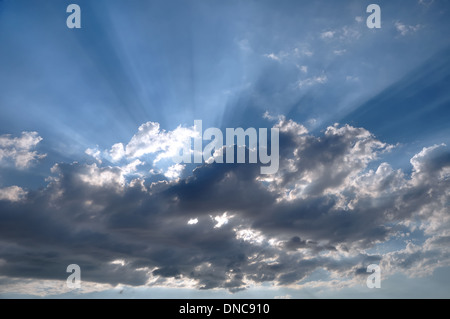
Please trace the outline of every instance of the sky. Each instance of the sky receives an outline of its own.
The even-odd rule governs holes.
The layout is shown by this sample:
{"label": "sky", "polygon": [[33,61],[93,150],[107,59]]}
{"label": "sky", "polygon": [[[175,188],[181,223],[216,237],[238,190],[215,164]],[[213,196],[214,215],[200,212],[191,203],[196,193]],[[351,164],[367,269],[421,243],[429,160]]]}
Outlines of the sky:
{"label": "sky", "polygon": [[[144,1],[102,0],[0,0],[0,298],[431,298],[450,298],[450,89],[450,0],[381,1],[197,0]],[[173,157],[184,139],[195,135],[194,120],[200,120],[205,128],[274,128],[279,130],[279,170],[272,175],[261,174],[260,163],[173,163]],[[381,288],[368,289],[366,268],[373,263],[381,267]],[[373,2],[381,8],[381,28],[368,28],[366,7]],[[81,28],[67,28],[67,8],[73,2],[81,7]],[[68,288],[66,267],[75,263],[81,268],[81,288]]]}

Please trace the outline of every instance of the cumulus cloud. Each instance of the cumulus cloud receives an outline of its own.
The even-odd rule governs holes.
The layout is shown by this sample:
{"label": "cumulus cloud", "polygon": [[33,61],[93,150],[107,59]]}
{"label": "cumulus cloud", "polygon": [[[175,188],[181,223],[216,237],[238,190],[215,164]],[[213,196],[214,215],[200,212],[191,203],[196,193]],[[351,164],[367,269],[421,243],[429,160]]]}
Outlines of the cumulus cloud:
{"label": "cumulus cloud", "polygon": [[26,196],[27,192],[20,187],[16,186],[9,186],[11,187],[0,188],[0,200],[5,200],[13,202],[16,202],[21,200]]}
{"label": "cumulus cloud", "polygon": [[[341,287],[364,283],[365,268],[371,263],[379,263],[387,274],[408,270],[414,276],[432,272],[436,267],[449,265],[450,219],[447,214],[450,195],[450,154],[446,145],[436,145],[424,149],[411,158],[412,172],[407,173],[379,160],[394,147],[381,141],[364,128],[336,124],[329,127],[321,134],[313,135],[301,124],[281,116],[274,117],[267,114],[265,118],[273,120],[280,131],[280,168],[276,175],[260,175],[258,164],[206,164],[199,166],[188,177],[158,180],[135,179],[127,183],[120,167],[78,163],[55,165],[46,188],[31,191],[20,201],[0,200],[0,271],[6,278],[54,280],[66,280],[65,267],[73,262],[79,264],[83,272],[83,280],[110,285],[194,287],[200,289],[224,288],[234,292],[263,283],[293,287],[307,285]],[[124,149],[127,157],[159,149],[147,142],[168,135],[153,123],[145,126]],[[405,238],[405,246],[380,254],[369,253],[370,249],[398,238]],[[422,232],[424,245],[409,243],[407,233]],[[319,270],[325,274],[321,281],[306,280]],[[174,175],[181,168],[173,167]]]}
{"label": "cumulus cloud", "polygon": [[179,178],[185,166],[186,165],[176,164],[169,167],[166,173],[164,173],[165,176],[170,179],[175,179]]}
{"label": "cumulus cloud", "polygon": [[[160,124],[156,122],[146,122],[139,127],[137,132],[125,145],[121,142],[113,144],[111,149],[102,151],[95,148],[89,148],[84,152],[96,159],[100,165],[103,159],[108,160],[115,168],[121,172],[123,176],[131,174],[146,175],[138,171],[138,166],[143,166],[147,165],[156,166],[161,161],[165,159],[170,159],[177,155],[187,140],[197,137],[199,133],[195,129],[195,127],[185,127],[179,126],[173,130],[169,131],[160,128]],[[180,165],[173,165],[166,168],[165,172],[161,171],[162,174],[169,179],[175,179],[179,177],[184,166]],[[156,171],[153,167],[151,172]]]}
{"label": "cumulus cloud", "polygon": [[[125,148],[125,155],[132,158],[137,158],[149,154],[159,153],[155,161],[158,161],[164,158],[169,158],[174,157],[176,153],[183,145],[186,139],[196,137],[198,133],[192,128],[186,128],[179,126],[173,131],[160,130],[160,124],[155,122],[147,122],[139,127],[138,132],[134,135]],[[121,152],[113,147],[112,151],[118,157]]]}
{"label": "cumulus cloud", "polygon": [[126,145],[119,143],[114,144],[109,151],[102,152],[96,149],[87,148],[86,154],[90,155],[100,161],[101,158],[106,158],[114,163],[124,159],[129,161],[136,159],[142,159],[149,155],[155,155],[154,164],[163,159],[174,157],[183,146],[186,140],[197,136],[198,132],[192,127],[187,128],[179,126],[170,132],[160,128],[160,124],[156,122],[146,122],[139,127],[137,132]]}
{"label": "cumulus cloud", "polygon": [[37,132],[22,132],[21,137],[13,137],[9,134],[0,136],[0,162],[11,162],[18,168],[23,169],[29,167],[33,161],[44,158],[47,154],[40,154],[36,151],[33,150],[42,139]]}

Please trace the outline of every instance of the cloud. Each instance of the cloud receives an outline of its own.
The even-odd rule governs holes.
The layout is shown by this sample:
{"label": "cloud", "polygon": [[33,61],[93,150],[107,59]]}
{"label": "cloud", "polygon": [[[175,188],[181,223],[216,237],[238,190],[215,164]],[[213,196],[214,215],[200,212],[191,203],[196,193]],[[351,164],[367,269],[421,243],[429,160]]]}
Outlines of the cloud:
{"label": "cloud", "polygon": [[109,152],[110,155],[113,162],[117,162],[118,161],[126,155],[126,153],[124,147],[122,143],[117,143],[112,146],[110,151]]}
{"label": "cloud", "polygon": [[160,124],[156,122],[146,122],[139,127],[137,132],[126,145],[119,143],[114,144],[108,152],[101,152],[96,149],[87,149],[86,154],[90,155],[99,160],[101,157],[109,159],[113,162],[117,162],[123,159],[132,160],[139,158],[143,158],[148,155],[156,155],[154,162],[158,162],[163,159],[174,157],[179,149],[181,149],[187,139],[195,137],[199,134],[194,129],[194,127],[187,128],[179,126],[172,131],[167,131],[160,128]]}
{"label": "cloud", "polygon": [[295,48],[294,51],[295,55],[298,56],[303,56],[310,57],[314,55],[314,52],[306,48],[304,48],[301,50],[297,48]]}
{"label": "cloud", "polygon": [[398,32],[403,36],[404,36],[410,33],[414,33],[421,29],[422,27],[422,25],[418,24],[414,26],[410,25],[406,25],[398,21],[396,22],[395,23],[395,27]]}
{"label": "cloud", "polygon": [[314,51],[310,50],[308,45],[304,44],[299,47],[296,47],[287,51],[281,51],[277,53],[264,54],[264,57],[275,61],[282,62],[287,60],[292,62],[305,57],[310,57],[314,55]]}
{"label": "cloud", "polygon": [[165,176],[171,180],[179,178],[182,172],[185,167],[185,165],[177,164],[170,166],[167,171],[167,172],[164,173]]}
{"label": "cloud", "polygon": [[[179,126],[170,132],[160,128],[160,124],[156,122],[146,122],[139,127],[137,132],[126,145],[120,142],[113,144],[110,150],[101,151],[96,148],[89,148],[84,152],[93,157],[101,164],[103,158],[112,163],[114,168],[120,172],[122,177],[129,174],[146,175],[136,167],[150,165],[154,166],[164,159],[170,159],[177,155],[187,139],[194,138],[199,134],[194,127],[185,127]],[[170,179],[176,179],[181,173],[184,166],[178,165],[173,165],[167,168],[163,175]]]}
{"label": "cloud", "polygon": [[27,192],[20,187],[16,186],[9,186],[11,187],[0,188],[0,200],[5,200],[13,202],[17,202],[20,201],[26,197]]}
{"label": "cloud", "polygon": [[297,68],[302,72],[306,74],[307,72],[308,74],[308,66],[302,65],[297,65]]}
{"label": "cloud", "polygon": [[324,39],[332,39],[334,36],[336,32],[337,31],[325,31],[327,32],[322,32],[320,35],[321,38]]}
{"label": "cloud", "polygon": [[308,86],[312,86],[316,84],[325,84],[328,80],[327,76],[325,75],[320,75],[322,76],[317,76],[308,78],[303,80],[298,81],[297,85],[298,85],[299,88],[307,87]]}
{"label": "cloud", "polygon": [[361,37],[361,33],[356,29],[351,27],[345,26],[340,30],[340,38],[341,40],[354,39],[358,39]]}
{"label": "cloud", "polygon": [[101,165],[102,161],[101,151],[96,148],[89,148],[85,150],[85,154],[86,154],[92,157],[97,160]]}
{"label": "cloud", "polygon": [[360,80],[358,76],[353,76],[349,75],[345,77],[346,81],[351,82],[358,82]]}
{"label": "cloud", "polygon": [[279,61],[280,61],[282,57],[280,56],[275,55],[277,54],[271,53],[269,54],[265,54],[264,56],[272,60]]}
{"label": "cloud", "polygon": [[33,150],[42,139],[37,132],[22,132],[21,137],[13,137],[9,134],[0,136],[0,162],[7,163],[11,160],[15,166],[20,169],[28,168],[32,163],[33,161],[44,158],[47,154],[38,154],[38,152]]}
{"label": "cloud", "polygon": [[334,29],[336,30],[331,30],[320,33],[320,38],[324,40],[327,40],[338,39],[342,41],[346,41],[359,39],[361,37],[361,33],[356,29],[352,27],[346,26],[341,27],[343,28]]}
{"label": "cloud", "polygon": [[[98,164],[62,163],[55,165],[45,188],[29,191],[20,201],[0,200],[0,271],[5,278],[26,282],[31,279],[48,280],[66,280],[65,266],[74,263],[80,264],[85,281],[99,284],[162,287],[194,287],[198,289],[222,288],[234,292],[264,283],[289,287],[344,287],[364,284],[365,266],[378,262],[388,274],[406,270],[412,276],[428,274],[437,267],[449,265],[450,260],[447,248],[450,236],[450,219],[447,212],[450,193],[450,152],[444,144],[425,148],[411,158],[411,173],[406,173],[381,160],[383,155],[394,147],[381,141],[365,128],[334,124],[318,135],[312,134],[301,124],[281,116],[267,116],[280,130],[280,169],[275,175],[260,175],[258,164],[206,164],[196,167],[190,176],[168,180],[154,175],[148,180],[137,178],[131,181],[124,180],[123,168]],[[148,153],[150,148],[148,141],[161,138],[161,130],[154,123],[139,131],[125,156]],[[413,232],[420,232],[424,238],[424,246],[405,242],[403,247],[374,255],[373,249],[398,238],[406,238]],[[317,271],[325,272],[319,280],[313,276]],[[131,170],[140,163],[134,161]]]}
{"label": "cloud", "polygon": [[251,52],[252,50],[250,43],[248,39],[242,39],[238,41],[237,40],[237,44],[241,51],[242,50],[244,52]]}
{"label": "cloud", "polygon": [[346,53],[346,49],[343,49],[339,50],[334,50],[333,53],[337,55],[344,55],[342,54]]}
{"label": "cloud", "polygon": [[[132,158],[138,158],[148,154],[158,153],[156,160],[156,162],[164,158],[169,158],[174,157],[177,151],[181,148],[186,139],[195,137],[198,133],[192,128],[186,128],[179,126],[173,131],[160,130],[160,124],[155,122],[147,122],[139,127],[138,131],[131,139],[125,148],[125,156]],[[118,156],[116,151],[113,147],[112,152]]]}
{"label": "cloud", "polygon": [[419,5],[420,4],[428,7],[429,6],[435,1],[433,0],[418,0]]}

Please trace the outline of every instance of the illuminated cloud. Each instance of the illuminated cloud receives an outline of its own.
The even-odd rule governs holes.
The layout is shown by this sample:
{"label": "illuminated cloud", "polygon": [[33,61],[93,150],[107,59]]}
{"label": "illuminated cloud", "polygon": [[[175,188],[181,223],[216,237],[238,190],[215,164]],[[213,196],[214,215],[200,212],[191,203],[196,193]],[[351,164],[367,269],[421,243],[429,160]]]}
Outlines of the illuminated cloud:
{"label": "illuminated cloud", "polygon": [[10,135],[0,135],[0,163],[6,163],[10,161],[18,168],[23,169],[28,167],[36,160],[44,158],[47,154],[40,154],[36,151],[32,150],[42,141],[42,139],[37,132],[22,132],[21,137],[13,137]]}

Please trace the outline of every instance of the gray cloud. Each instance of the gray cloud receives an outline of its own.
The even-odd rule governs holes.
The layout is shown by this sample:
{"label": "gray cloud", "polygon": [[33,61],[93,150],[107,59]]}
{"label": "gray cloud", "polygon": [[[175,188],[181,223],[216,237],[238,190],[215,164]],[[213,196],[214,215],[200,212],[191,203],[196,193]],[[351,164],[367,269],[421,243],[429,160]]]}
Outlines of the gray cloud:
{"label": "gray cloud", "polygon": [[[280,129],[280,171],[269,178],[260,175],[258,164],[206,164],[195,169],[191,176],[175,181],[148,182],[143,179],[126,180],[120,167],[61,163],[54,166],[47,187],[29,191],[20,202],[3,197],[0,203],[0,274],[12,278],[37,278],[66,280],[65,266],[74,263],[81,265],[84,280],[102,283],[135,285],[172,285],[176,282],[184,284],[192,283],[199,289],[224,288],[235,292],[257,283],[270,282],[279,285],[292,285],[306,279],[317,270],[325,270],[334,281],[344,278],[356,283],[367,265],[378,261],[391,273],[403,269],[418,272],[426,266],[427,271],[449,263],[447,245],[450,234],[450,220],[447,216],[450,176],[450,154],[444,144],[426,148],[411,159],[412,171],[410,176],[384,162],[370,171],[367,166],[393,147],[378,140],[366,129],[335,125],[328,128],[321,137],[310,135],[302,125],[280,118],[277,125]],[[378,255],[369,254],[367,249],[389,241],[400,234],[419,230],[427,238],[424,245],[405,244],[405,249]],[[190,219],[197,219],[197,223],[187,224]]]}

